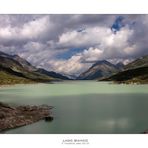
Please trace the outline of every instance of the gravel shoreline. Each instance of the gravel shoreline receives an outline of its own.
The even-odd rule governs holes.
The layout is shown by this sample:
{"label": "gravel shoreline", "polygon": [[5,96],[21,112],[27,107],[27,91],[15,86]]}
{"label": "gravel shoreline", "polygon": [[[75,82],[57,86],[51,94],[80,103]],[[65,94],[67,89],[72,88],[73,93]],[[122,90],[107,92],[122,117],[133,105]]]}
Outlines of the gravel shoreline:
{"label": "gravel shoreline", "polygon": [[54,107],[46,105],[32,106],[27,105],[25,106],[11,106],[7,104],[0,102],[0,131],[6,130],[9,129],[16,128],[22,126],[28,125],[38,121],[44,119],[48,121],[54,120],[53,119],[53,117],[51,115],[51,109]]}

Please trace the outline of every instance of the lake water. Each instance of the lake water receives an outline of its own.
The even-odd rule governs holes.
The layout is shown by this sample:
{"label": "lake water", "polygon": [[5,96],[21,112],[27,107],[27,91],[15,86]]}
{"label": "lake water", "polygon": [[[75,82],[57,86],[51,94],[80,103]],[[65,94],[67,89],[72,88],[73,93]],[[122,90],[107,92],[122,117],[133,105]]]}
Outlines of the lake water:
{"label": "lake water", "polygon": [[147,129],[148,129],[148,85],[136,85],[110,84],[106,82],[84,81],[64,81],[62,82],[57,82],[53,84],[37,84],[17,85],[0,88],[0,101],[13,104],[24,105],[24,104],[35,105],[47,104],[53,106],[52,113],[55,119],[51,122],[46,122],[43,120],[30,125],[24,126],[19,128],[8,130],[2,133],[11,133],[16,134],[21,133],[21,134],[25,133],[44,134],[42,133],[55,134],[100,134],[121,133],[119,134],[128,133],[140,133]]}

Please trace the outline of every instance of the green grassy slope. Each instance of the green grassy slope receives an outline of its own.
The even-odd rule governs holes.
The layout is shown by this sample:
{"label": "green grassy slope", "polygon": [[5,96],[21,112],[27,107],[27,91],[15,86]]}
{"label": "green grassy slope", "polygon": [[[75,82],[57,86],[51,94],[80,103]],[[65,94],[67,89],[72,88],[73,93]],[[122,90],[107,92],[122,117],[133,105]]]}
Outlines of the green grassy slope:
{"label": "green grassy slope", "polygon": [[29,79],[23,78],[24,77],[20,77],[13,75],[12,75],[3,71],[0,71],[0,85],[4,85],[15,84],[20,84],[31,83],[35,83],[35,82]]}
{"label": "green grassy slope", "polygon": [[109,81],[114,81],[120,83],[133,83],[144,84],[148,84],[148,67],[139,67],[141,68],[137,68],[123,71],[124,72],[120,72],[116,74],[111,76],[111,77],[104,79],[102,80]]}

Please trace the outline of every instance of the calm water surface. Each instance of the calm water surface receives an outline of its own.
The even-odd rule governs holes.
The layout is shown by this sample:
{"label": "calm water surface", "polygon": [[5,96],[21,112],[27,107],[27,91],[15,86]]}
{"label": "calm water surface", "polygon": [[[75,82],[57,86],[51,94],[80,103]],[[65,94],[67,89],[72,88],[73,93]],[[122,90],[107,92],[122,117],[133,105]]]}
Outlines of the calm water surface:
{"label": "calm water surface", "polygon": [[66,81],[62,82],[58,82],[53,84],[36,84],[18,85],[0,88],[0,101],[21,105],[27,104],[32,105],[48,104],[55,107],[52,111],[54,118],[53,122],[46,122],[43,120],[33,124],[26,126],[14,129],[9,130],[2,133],[11,133],[16,134],[21,133],[36,133],[41,134],[45,133],[52,134],[56,133],[59,134],[69,134],[73,133],[80,134],[78,133],[84,134],[121,133],[140,133],[147,129],[148,129],[148,85],[123,85],[113,84],[105,82],[85,81]]}

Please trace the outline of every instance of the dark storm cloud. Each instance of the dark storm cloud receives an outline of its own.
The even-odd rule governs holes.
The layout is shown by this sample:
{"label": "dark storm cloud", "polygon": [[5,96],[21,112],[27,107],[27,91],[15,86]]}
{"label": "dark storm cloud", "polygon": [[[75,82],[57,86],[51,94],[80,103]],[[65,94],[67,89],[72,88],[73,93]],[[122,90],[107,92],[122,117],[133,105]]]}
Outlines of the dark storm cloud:
{"label": "dark storm cloud", "polygon": [[[58,42],[59,36],[63,33],[68,32],[66,31],[78,30],[84,27],[102,26],[111,25],[112,21],[112,18],[116,17],[113,15],[97,15],[99,14],[93,15],[42,15],[22,15],[16,14],[18,15],[0,15],[0,44],[8,47],[9,46],[14,46],[19,47],[24,45],[31,41],[34,42],[40,42],[46,44],[47,41],[50,41],[52,46],[57,49],[69,48],[71,48],[64,45],[60,45],[60,47],[55,43]],[[25,32],[26,29],[26,34],[22,32]],[[50,49],[51,47],[50,46],[48,45]],[[84,47],[86,47],[85,44]]]}

